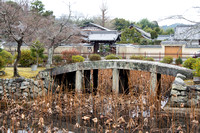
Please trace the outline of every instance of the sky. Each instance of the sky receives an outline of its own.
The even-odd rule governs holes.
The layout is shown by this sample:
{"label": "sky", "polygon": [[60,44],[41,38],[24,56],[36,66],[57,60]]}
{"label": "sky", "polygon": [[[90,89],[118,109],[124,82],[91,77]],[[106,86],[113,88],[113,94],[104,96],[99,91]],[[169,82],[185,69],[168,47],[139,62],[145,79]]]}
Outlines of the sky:
{"label": "sky", "polygon": [[[58,17],[69,14],[68,13],[68,6],[70,2],[72,14],[74,16],[83,16],[87,18],[89,18],[95,16],[100,16],[101,13],[100,8],[102,4],[102,2],[106,3],[108,11],[107,10],[107,15],[110,19],[119,18],[123,18],[130,21],[135,22],[137,22],[144,18],[146,18],[151,21],[157,21],[160,26],[165,25],[169,25],[175,23],[184,23],[189,24],[189,22],[181,20],[169,19],[164,19],[174,15],[184,15],[187,19],[195,21],[200,22],[200,4],[200,0],[42,0],[46,10],[51,10],[53,11],[55,16]],[[199,7],[199,8],[195,8],[195,7]]]}

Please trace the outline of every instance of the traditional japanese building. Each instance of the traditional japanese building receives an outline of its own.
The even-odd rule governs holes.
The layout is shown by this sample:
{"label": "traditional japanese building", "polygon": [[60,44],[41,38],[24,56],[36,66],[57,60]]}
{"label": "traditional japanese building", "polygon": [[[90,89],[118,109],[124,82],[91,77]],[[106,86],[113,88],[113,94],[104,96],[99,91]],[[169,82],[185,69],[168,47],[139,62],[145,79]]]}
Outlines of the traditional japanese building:
{"label": "traditional japanese building", "polygon": [[115,30],[111,30],[96,24],[92,23],[89,23],[85,26],[80,28],[85,32],[88,33],[88,42],[92,44],[93,44],[94,48],[94,53],[98,53],[100,43],[101,44],[108,44],[110,46],[111,50],[115,51],[114,50],[114,47],[113,47],[116,42],[120,40],[120,37],[119,39],[120,34]]}

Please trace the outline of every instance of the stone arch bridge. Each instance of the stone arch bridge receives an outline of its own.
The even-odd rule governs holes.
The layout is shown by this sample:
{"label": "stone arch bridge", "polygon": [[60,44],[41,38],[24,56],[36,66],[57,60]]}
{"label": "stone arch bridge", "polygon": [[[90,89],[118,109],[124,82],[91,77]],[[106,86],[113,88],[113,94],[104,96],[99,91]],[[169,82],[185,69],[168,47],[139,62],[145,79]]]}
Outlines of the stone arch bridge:
{"label": "stone arch bridge", "polygon": [[[170,75],[175,77],[178,73],[179,73],[186,76],[186,78],[190,79],[193,77],[192,70],[182,67],[169,64],[148,61],[136,60],[103,60],[99,61],[88,61],[77,63],[68,64],[63,66],[53,68],[44,70],[45,71],[40,71],[37,77],[45,81],[45,84],[47,84],[54,79],[67,80],[69,86],[73,81],[74,87],[77,92],[81,92],[81,91],[83,87],[87,87],[90,81],[87,80],[84,81],[84,77],[85,78],[90,79],[90,74],[92,69],[93,71],[93,87],[96,88],[98,87],[98,70],[101,69],[112,69],[112,91],[118,93],[119,93],[120,88],[119,81],[121,80],[123,81],[123,85],[126,86],[127,82],[127,78],[129,70],[134,70],[150,72],[151,73],[150,90],[153,95],[155,95],[160,87],[156,85],[160,82],[161,82],[161,74]],[[83,80],[85,83],[83,85]]]}

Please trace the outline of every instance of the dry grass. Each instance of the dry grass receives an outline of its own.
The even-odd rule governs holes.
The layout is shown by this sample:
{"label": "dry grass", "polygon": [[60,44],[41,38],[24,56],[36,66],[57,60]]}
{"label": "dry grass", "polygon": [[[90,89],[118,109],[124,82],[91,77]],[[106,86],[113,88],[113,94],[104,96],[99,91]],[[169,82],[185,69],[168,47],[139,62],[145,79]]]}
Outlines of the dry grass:
{"label": "dry grass", "polygon": [[[119,133],[123,132],[131,133],[140,132],[150,133],[179,132],[196,132],[200,131],[199,121],[200,115],[192,112],[189,116],[186,114],[181,115],[177,114],[173,114],[160,109],[158,106],[158,101],[149,94],[149,83],[150,73],[139,71],[131,71],[130,76],[128,80],[130,92],[137,92],[138,94],[133,93],[116,95],[110,92],[112,85],[112,69],[108,70],[100,70],[98,76],[99,80],[99,84],[96,95],[87,93],[83,94],[72,93],[67,91],[62,91],[62,87],[55,88],[55,90],[49,89],[48,94],[43,97],[38,97],[31,100],[25,97],[21,97],[18,99],[11,99],[6,97],[0,102],[1,104],[5,103],[7,107],[6,111],[0,110],[0,132],[2,131],[7,132],[8,128],[15,132],[21,129],[38,133],[39,132],[56,132],[60,131],[66,133],[69,131],[78,132],[104,133],[105,132],[110,133],[115,132]],[[170,89],[170,85],[174,79],[174,77],[162,75],[161,84],[163,90],[161,94],[164,96]]]}
{"label": "dry grass", "polygon": [[[27,78],[34,78],[38,73],[40,71],[46,69],[43,67],[36,68],[38,69],[36,71],[32,71],[31,68],[32,67],[18,67],[18,71],[20,75],[21,76]],[[13,67],[6,67],[4,71],[5,71],[6,74],[4,76],[0,76],[0,78],[4,79],[7,78],[13,78]]]}

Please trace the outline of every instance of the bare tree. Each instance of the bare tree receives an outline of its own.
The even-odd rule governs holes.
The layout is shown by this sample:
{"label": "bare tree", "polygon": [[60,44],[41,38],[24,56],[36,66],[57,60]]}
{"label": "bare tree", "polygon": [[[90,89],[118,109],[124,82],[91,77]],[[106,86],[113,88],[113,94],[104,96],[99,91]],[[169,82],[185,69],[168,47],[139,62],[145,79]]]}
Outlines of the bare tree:
{"label": "bare tree", "polygon": [[63,17],[57,20],[53,18],[48,18],[43,22],[44,24],[40,30],[38,32],[38,37],[37,37],[41,42],[45,44],[45,45],[48,50],[48,55],[47,66],[45,67],[49,68],[52,64],[52,60],[54,49],[63,43],[69,43],[78,42],[80,41],[79,34],[80,36],[80,32],[78,28],[70,22],[71,15],[70,4],[69,7],[69,14],[67,17]]}
{"label": "bare tree", "polygon": [[26,44],[33,41],[34,38],[32,36],[38,28],[39,27],[40,17],[39,15],[31,11],[30,12],[29,3],[25,0],[21,0],[18,2],[14,2],[10,1],[4,2],[6,1],[0,1],[0,35],[2,35],[6,41],[10,41],[18,43],[17,44],[17,52],[18,54],[16,59],[14,63],[14,77],[18,77],[20,76],[18,73],[17,66],[21,56],[21,48],[22,44],[26,42]]}
{"label": "bare tree", "polygon": [[105,23],[107,19],[106,15],[108,10],[108,9],[106,1],[102,1],[102,4],[100,8],[101,12],[101,18],[102,22],[101,23],[103,24],[101,24],[104,28],[105,24]]}

